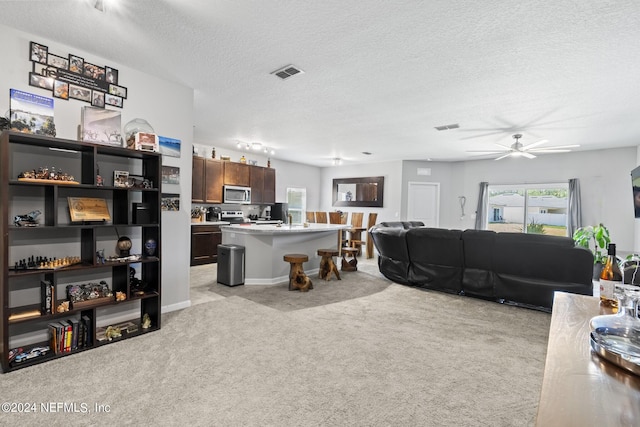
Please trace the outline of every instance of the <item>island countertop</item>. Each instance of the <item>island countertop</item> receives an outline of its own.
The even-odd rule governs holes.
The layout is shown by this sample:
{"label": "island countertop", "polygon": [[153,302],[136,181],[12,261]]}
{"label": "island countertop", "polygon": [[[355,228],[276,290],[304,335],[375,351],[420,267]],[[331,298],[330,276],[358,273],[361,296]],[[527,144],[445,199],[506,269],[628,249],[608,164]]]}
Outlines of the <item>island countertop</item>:
{"label": "island countertop", "polygon": [[295,224],[291,225],[287,224],[283,224],[279,226],[274,224],[256,224],[245,223],[241,224],[232,224],[227,226],[221,225],[221,230],[224,232],[233,232],[249,234],[261,234],[265,235],[274,234],[286,234],[309,233],[333,231],[350,228],[350,225],[340,224],[320,224],[312,223],[305,227],[303,225]]}

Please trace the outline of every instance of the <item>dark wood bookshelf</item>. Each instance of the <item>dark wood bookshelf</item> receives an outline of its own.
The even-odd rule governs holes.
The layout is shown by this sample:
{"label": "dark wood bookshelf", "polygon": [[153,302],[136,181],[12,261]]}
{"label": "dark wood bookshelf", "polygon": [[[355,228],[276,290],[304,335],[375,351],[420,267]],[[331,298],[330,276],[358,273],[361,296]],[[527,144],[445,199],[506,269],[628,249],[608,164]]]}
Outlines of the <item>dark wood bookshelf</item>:
{"label": "dark wood bookshelf", "polygon": [[[2,372],[8,372],[80,352],[109,343],[116,342],[161,329],[161,154],[4,130],[0,135],[0,233],[3,237],[0,246],[0,352]],[[126,300],[117,302],[115,297],[83,305],[61,313],[49,313],[8,320],[11,315],[41,310],[40,289],[42,280],[48,280],[55,288],[54,310],[66,297],[67,284],[89,283],[104,280],[115,296],[116,292],[125,292]],[[48,324],[85,318],[92,332],[91,345],[56,354],[53,348],[47,354],[17,363],[8,361],[10,351],[19,347],[27,352],[31,349],[51,345],[42,338],[50,333]],[[101,198],[107,200],[111,218],[104,222],[72,222],[69,215],[67,197]],[[97,343],[96,335],[97,325],[108,326],[108,316],[112,311],[121,310],[126,303],[125,311],[133,315],[130,321],[138,326],[138,330],[111,341]],[[14,269],[15,263],[30,256],[51,258],[59,250],[61,256],[80,256],[80,263],[56,268]],[[109,245],[121,235],[131,235],[134,247],[140,258],[99,262],[96,252],[107,244],[106,258],[115,255]],[[24,181],[17,179],[20,173],[41,167],[54,167],[72,175],[77,183],[50,180]],[[149,188],[97,185],[98,172],[109,185],[114,170],[129,170],[130,174],[148,179],[153,185]],[[42,211],[35,227],[14,225],[14,217],[34,210]],[[148,223],[134,223],[133,203],[141,203],[150,207]],[[136,277],[146,284],[144,295],[134,295],[129,272],[131,267],[136,268]],[[155,254],[145,257],[145,242],[151,239],[156,241]],[[151,327],[145,330],[141,328],[144,313],[151,317]]]}

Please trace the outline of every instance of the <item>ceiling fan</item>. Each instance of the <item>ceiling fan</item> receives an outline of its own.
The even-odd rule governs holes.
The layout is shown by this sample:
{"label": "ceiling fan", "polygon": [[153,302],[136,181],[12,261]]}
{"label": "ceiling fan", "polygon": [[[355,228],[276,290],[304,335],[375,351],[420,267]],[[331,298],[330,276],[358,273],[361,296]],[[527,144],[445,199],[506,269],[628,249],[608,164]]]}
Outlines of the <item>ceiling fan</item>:
{"label": "ceiling fan", "polygon": [[494,159],[499,160],[508,157],[525,157],[531,159],[537,157],[532,153],[562,153],[571,151],[570,148],[580,147],[578,145],[569,145],[544,148],[534,148],[547,142],[547,140],[541,140],[525,146],[519,141],[523,135],[521,134],[515,134],[511,137],[516,140],[511,146],[495,143],[503,150],[483,150],[467,151],[468,153],[491,154],[491,153],[495,154],[506,153]]}

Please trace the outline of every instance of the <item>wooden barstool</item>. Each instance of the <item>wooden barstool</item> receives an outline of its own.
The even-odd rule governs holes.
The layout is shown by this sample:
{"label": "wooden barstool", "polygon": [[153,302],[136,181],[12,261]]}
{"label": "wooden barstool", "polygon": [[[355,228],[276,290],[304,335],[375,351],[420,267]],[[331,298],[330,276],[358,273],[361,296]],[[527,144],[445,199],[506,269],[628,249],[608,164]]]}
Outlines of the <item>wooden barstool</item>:
{"label": "wooden barstool", "polygon": [[283,260],[290,263],[289,286],[289,291],[300,289],[301,292],[305,292],[313,288],[312,282],[304,272],[302,264],[303,263],[308,261],[308,256],[304,254],[286,254],[283,256]]}
{"label": "wooden barstool", "polygon": [[331,279],[331,273],[333,272],[338,280],[341,280],[339,272],[337,267],[333,260],[333,256],[338,256],[340,252],[336,249],[320,249],[316,251],[318,255],[322,256],[320,263],[319,272],[319,278],[328,281]]}
{"label": "wooden barstool", "polygon": [[[341,269],[344,271],[357,271],[357,255],[359,251],[357,248],[343,247],[341,251],[342,253],[342,262]],[[347,255],[351,255],[351,259],[347,261]]]}

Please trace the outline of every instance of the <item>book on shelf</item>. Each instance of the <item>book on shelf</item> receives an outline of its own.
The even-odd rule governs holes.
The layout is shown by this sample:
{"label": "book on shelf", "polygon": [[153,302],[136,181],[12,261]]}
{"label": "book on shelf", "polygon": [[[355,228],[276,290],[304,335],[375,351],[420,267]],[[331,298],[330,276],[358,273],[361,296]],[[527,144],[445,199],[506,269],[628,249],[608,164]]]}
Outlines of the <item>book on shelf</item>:
{"label": "book on shelf", "polygon": [[72,325],[71,349],[72,350],[74,350],[78,349],[78,338],[79,326],[79,322],[77,319],[73,318],[70,321]]}
{"label": "book on shelf", "polygon": [[121,131],[121,112],[107,109],[88,106],[83,106],[81,113],[81,140],[87,142],[120,147],[122,146]]}
{"label": "book on shelf", "polygon": [[41,314],[55,314],[55,288],[50,281],[46,280],[41,280]]}
{"label": "book on shelf", "polygon": [[14,89],[10,89],[10,124],[11,130],[38,135],[56,136],[54,120],[54,99]]}
{"label": "book on shelf", "polygon": [[91,318],[87,315],[82,315],[81,319],[85,326],[85,346],[88,347],[93,345],[93,324]]}

